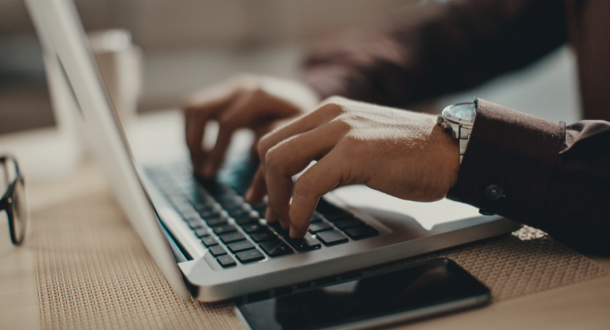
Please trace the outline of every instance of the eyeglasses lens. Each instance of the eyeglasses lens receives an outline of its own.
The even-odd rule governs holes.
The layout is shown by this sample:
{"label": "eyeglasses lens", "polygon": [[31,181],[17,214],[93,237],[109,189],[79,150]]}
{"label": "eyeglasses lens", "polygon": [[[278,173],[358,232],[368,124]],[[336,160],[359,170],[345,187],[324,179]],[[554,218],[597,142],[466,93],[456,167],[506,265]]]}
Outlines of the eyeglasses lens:
{"label": "eyeglasses lens", "polygon": [[25,193],[24,186],[22,181],[18,181],[13,195],[13,211],[12,234],[13,242],[16,244],[20,244],[23,240],[25,235],[27,218],[28,220]]}
{"label": "eyeglasses lens", "polygon": [[22,179],[18,179],[18,170],[14,161],[9,160],[4,163],[3,173],[4,185],[1,187],[5,189],[15,181],[15,187],[11,196],[9,196],[9,206],[6,210],[9,224],[11,240],[14,244],[20,244],[23,242],[25,235],[28,216],[26,202],[24,185]]}

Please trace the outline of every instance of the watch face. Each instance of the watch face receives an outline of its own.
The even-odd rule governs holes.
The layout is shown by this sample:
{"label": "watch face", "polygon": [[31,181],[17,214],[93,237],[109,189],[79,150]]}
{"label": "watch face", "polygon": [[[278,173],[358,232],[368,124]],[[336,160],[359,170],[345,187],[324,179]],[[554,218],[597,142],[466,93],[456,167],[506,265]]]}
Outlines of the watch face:
{"label": "watch face", "polygon": [[476,110],[475,105],[472,101],[468,103],[460,103],[452,105],[448,107],[443,110],[443,115],[453,117],[461,121],[474,121],[476,114]]}

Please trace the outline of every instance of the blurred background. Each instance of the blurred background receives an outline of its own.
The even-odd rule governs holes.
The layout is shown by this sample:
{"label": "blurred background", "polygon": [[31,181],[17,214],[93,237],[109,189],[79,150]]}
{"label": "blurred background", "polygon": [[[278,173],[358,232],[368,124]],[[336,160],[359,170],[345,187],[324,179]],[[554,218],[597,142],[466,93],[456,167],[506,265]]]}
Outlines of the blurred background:
{"label": "blurred background", "polygon": [[[139,103],[140,112],[176,106],[185,94],[239,72],[250,72],[292,77],[297,72],[304,45],[313,40],[341,33],[356,27],[362,28],[387,19],[399,11],[407,10],[416,3],[410,0],[312,0],[308,1],[288,0],[177,0],[173,1],[155,0],[75,0],[86,31],[123,27],[131,32],[134,43],[144,50],[143,87]],[[48,98],[40,47],[26,9],[23,0],[0,0],[0,95],[3,120],[0,124],[0,133],[4,133],[52,124],[53,119]]]}
{"label": "blurred background", "polygon": [[[142,49],[141,71],[142,77],[137,109],[140,114],[159,110],[176,108],[187,94],[241,72],[258,73],[291,78],[297,74],[304,51],[312,43],[391,21],[418,5],[419,0],[174,0],[75,0],[86,31],[120,28],[131,32],[133,43]],[[52,110],[39,43],[24,4],[22,0],[0,0],[0,153],[5,138],[42,129],[52,129],[57,121],[57,117]],[[552,120],[572,122],[580,118],[574,55],[569,48],[564,47],[527,68],[498,78],[476,89],[445,97],[420,106],[437,111],[448,104],[471,99],[477,96]]]}

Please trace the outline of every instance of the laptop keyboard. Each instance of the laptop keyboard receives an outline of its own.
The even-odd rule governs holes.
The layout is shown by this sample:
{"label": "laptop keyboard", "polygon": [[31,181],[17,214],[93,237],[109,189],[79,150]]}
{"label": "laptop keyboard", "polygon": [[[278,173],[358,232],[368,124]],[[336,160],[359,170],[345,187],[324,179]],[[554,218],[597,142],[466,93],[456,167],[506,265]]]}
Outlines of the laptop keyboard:
{"label": "laptop keyboard", "polygon": [[244,191],[237,186],[235,190],[228,185],[215,181],[203,181],[195,179],[187,166],[177,166],[170,169],[162,167],[147,168],[146,172],[153,182],[171,203],[209,252],[223,268],[236,267],[237,263],[248,264],[297,253],[305,253],[376,236],[380,234],[375,229],[356,217],[351,213],[321,199],[315,212],[312,216],[309,232],[303,238],[291,239],[287,230],[282,229],[279,222],[267,224],[263,217],[267,206],[266,202],[250,205],[236,190]]}

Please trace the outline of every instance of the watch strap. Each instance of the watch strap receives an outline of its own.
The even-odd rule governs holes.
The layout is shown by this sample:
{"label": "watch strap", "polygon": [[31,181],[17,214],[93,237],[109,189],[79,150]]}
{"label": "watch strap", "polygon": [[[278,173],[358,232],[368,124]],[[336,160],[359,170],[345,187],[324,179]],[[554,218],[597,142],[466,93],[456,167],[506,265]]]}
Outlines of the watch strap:
{"label": "watch strap", "polygon": [[[462,163],[463,157],[466,151],[472,130],[472,126],[473,122],[471,120],[468,124],[464,124],[458,119],[457,121],[453,119],[445,118],[445,110],[443,110],[443,114],[437,116],[437,124],[442,127],[446,130],[450,130],[453,137],[459,141],[460,159],[460,164]],[[454,106],[456,105],[452,105],[447,107],[446,109]],[[476,109],[476,101],[474,104]]]}
{"label": "watch strap", "polygon": [[472,129],[461,126],[459,128],[459,139],[460,159],[460,164],[462,163],[463,157],[466,151],[468,143],[470,139],[470,136]]}

